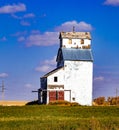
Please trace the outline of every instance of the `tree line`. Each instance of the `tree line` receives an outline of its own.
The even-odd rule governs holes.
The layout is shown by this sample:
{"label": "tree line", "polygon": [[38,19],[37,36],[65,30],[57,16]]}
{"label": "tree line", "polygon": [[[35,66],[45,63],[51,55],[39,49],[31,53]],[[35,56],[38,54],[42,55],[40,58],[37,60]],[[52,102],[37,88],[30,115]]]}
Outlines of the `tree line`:
{"label": "tree line", "polygon": [[106,98],[102,96],[102,97],[95,98],[93,101],[93,104],[96,105],[119,105],[119,96],[113,97],[108,97],[106,101]]}

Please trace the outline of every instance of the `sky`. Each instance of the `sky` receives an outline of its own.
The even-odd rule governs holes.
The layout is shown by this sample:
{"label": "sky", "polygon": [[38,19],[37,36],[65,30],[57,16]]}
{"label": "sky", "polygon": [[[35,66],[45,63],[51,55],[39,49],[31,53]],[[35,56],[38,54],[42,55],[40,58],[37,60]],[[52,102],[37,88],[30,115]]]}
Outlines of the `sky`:
{"label": "sky", "polygon": [[[56,68],[56,57],[59,46],[59,32],[64,31],[72,31],[73,26],[75,26],[75,31],[87,31],[91,32],[92,40],[91,44],[93,55],[94,60],[93,77],[93,98],[101,96],[107,97],[116,95],[116,90],[118,90],[118,96],[119,94],[119,58],[118,60],[119,52],[119,0],[59,0],[61,1],[52,0],[0,0],[0,100],[19,100],[37,100],[37,93],[32,93],[32,90],[37,90],[40,86],[40,77],[52,70]],[[5,89],[4,92],[4,97],[2,97],[2,90],[1,88],[3,80]]]}

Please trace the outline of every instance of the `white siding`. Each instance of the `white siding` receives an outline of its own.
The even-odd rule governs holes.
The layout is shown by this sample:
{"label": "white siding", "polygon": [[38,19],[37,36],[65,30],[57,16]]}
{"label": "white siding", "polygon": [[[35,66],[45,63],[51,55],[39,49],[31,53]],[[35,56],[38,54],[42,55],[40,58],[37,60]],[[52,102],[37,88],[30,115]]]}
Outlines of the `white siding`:
{"label": "white siding", "polygon": [[[92,80],[93,74],[92,76],[93,72],[92,73],[93,69],[93,64],[92,62],[84,61],[65,61],[65,67],[66,65],[65,70],[65,89],[70,89],[71,91],[71,99],[72,103],[73,101],[77,102],[82,105],[92,105]],[[65,99],[68,100],[68,95],[69,94],[65,95]],[[73,100],[74,99],[76,100]]]}
{"label": "white siding", "polygon": [[[47,77],[47,84],[50,85],[63,85],[64,83],[64,72],[63,68],[61,69]],[[58,81],[56,82],[54,82],[54,77],[58,77]]]}
{"label": "white siding", "polygon": [[82,48],[82,46],[86,46],[91,45],[91,40],[87,39],[84,39],[84,44],[81,44],[81,39],[71,39],[71,44],[69,44],[69,39],[68,38],[66,39],[67,38],[63,39],[63,41],[62,46],[68,48],[72,48],[73,47],[74,48],[79,47],[77,48]]}
{"label": "white siding", "polygon": [[[60,85],[64,85],[64,72],[63,68],[59,70],[52,74],[47,77],[47,85],[52,85],[53,87],[53,85],[57,86]],[[47,90],[47,105],[49,102],[49,91],[52,90],[65,90],[62,88],[57,87],[54,89],[47,88],[48,92]],[[54,82],[54,77],[57,77],[57,82]]]}
{"label": "white siding", "polygon": [[[77,102],[82,105],[92,105],[92,88],[93,68],[93,62],[85,61],[65,61],[64,67],[65,65],[65,67],[52,74],[47,77],[47,84],[50,85],[64,85],[64,91],[65,89],[64,96],[64,100],[70,101],[73,102]],[[58,81],[56,82],[54,82],[54,77],[58,77]],[[49,95],[47,95],[47,103],[49,103]],[[59,90],[59,88],[55,88],[55,90]],[[47,88],[49,89],[47,90],[53,90],[51,89]],[[70,92],[71,90],[71,94]],[[61,89],[62,91],[62,88]]]}

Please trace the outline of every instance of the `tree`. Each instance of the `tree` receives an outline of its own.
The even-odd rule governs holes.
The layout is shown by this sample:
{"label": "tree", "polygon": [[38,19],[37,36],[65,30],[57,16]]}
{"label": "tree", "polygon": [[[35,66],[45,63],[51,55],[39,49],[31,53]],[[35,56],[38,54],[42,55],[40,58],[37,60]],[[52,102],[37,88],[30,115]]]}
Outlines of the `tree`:
{"label": "tree", "polygon": [[97,97],[99,98],[95,98],[94,101],[97,105],[104,105],[105,101],[105,97]]}
{"label": "tree", "polygon": [[110,105],[119,105],[119,96],[117,97],[108,97],[108,99],[107,100]]}

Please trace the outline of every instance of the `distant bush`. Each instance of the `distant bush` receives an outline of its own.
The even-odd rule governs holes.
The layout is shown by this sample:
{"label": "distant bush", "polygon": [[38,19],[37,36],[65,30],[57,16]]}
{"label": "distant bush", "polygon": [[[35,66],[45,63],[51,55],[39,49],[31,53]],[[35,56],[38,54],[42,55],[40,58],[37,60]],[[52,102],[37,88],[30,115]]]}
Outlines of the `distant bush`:
{"label": "distant bush", "polygon": [[108,101],[110,105],[119,105],[119,96],[117,97],[108,97],[107,101]]}
{"label": "distant bush", "polygon": [[119,105],[119,96],[115,97],[108,97],[106,102],[105,97],[99,97],[94,99],[93,101],[93,105],[106,105],[104,106],[111,105]]}
{"label": "distant bush", "polygon": [[97,105],[104,105],[105,103],[105,97],[99,97],[94,99],[94,103]]}

